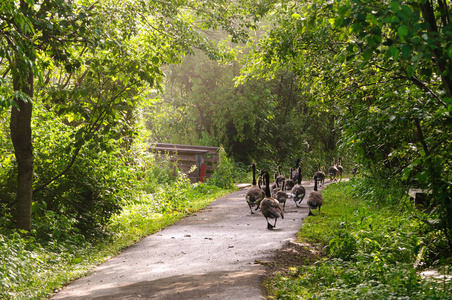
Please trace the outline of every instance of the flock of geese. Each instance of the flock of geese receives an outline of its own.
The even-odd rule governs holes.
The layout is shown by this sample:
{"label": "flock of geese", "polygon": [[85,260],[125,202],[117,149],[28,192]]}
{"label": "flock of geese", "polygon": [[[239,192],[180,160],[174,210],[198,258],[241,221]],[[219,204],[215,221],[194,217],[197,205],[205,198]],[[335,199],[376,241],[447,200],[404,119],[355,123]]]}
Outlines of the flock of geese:
{"label": "flock of geese", "polygon": [[[268,229],[272,229],[276,227],[276,223],[278,218],[284,219],[284,212],[286,203],[289,198],[292,198],[298,208],[306,194],[306,189],[301,185],[302,177],[301,168],[299,164],[301,160],[297,158],[295,168],[290,168],[290,177],[286,178],[281,171],[281,166],[277,166],[277,171],[274,175],[274,181],[270,183],[270,175],[267,171],[261,170],[256,181],[256,167],[255,163],[251,164],[253,175],[252,185],[248,189],[245,197],[246,201],[249,206],[251,214],[260,209],[266,220]],[[321,167],[319,162],[318,169],[314,175],[314,191],[308,194],[307,201],[310,216],[314,215],[311,210],[320,209],[323,203],[323,199],[322,195],[318,190],[318,184],[324,184],[326,175],[324,171],[324,167]],[[344,170],[342,166],[342,160],[339,156],[337,163],[333,157],[332,164],[328,169],[328,175],[331,181],[337,180],[337,177],[341,178]],[[274,224],[270,223],[269,219],[274,219]]]}

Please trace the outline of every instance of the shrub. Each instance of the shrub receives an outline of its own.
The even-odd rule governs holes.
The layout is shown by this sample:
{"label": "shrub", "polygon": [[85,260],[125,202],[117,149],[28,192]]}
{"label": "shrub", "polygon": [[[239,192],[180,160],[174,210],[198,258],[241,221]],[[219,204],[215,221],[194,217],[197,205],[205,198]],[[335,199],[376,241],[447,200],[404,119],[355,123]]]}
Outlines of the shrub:
{"label": "shrub", "polygon": [[212,176],[207,182],[212,185],[215,185],[221,188],[230,189],[228,188],[233,188],[233,183],[234,165],[232,160],[228,158],[226,153],[223,147],[220,147],[219,152],[219,163]]}
{"label": "shrub", "polygon": [[[46,228],[50,229],[48,222],[52,220],[49,216],[50,212],[60,216],[54,221],[66,219],[60,226],[64,229],[66,225],[76,228],[87,237],[95,237],[98,233],[102,232],[102,228],[113,214],[119,211],[121,202],[131,197],[135,193],[133,188],[136,184],[136,177],[131,166],[124,165],[121,159],[117,157],[118,152],[98,152],[85,149],[81,153],[72,167],[65,175],[55,180],[52,184],[36,193],[34,197],[36,202],[33,212],[33,225],[41,235],[53,233],[42,231]],[[43,167],[37,167],[38,172]]]}

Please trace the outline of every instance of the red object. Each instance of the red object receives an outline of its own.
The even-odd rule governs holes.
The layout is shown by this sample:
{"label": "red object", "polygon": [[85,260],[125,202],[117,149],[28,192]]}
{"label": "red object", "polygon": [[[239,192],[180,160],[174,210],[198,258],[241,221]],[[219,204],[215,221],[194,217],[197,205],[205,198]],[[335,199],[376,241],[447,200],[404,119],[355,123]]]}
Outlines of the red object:
{"label": "red object", "polygon": [[206,165],[207,164],[203,163],[201,165],[200,180],[199,178],[200,182],[204,182],[204,178],[206,173]]}

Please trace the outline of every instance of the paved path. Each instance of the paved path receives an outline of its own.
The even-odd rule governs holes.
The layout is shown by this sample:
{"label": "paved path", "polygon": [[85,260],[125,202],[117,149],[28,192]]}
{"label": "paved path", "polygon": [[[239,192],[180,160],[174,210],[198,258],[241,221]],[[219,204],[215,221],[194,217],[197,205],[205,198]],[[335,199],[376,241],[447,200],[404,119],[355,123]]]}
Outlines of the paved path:
{"label": "paved path", "polygon": [[[92,275],[75,281],[54,295],[53,299],[175,299],[179,300],[190,299],[266,299],[260,286],[266,268],[257,262],[271,260],[272,253],[294,238],[308,212],[305,199],[298,209],[290,198],[286,205],[284,220],[279,219],[275,230],[268,230],[265,219],[259,211],[252,215],[244,198],[246,188],[216,200],[206,209],[190,216],[159,232],[149,236],[93,270]],[[302,181],[308,193],[313,189],[313,182]]]}

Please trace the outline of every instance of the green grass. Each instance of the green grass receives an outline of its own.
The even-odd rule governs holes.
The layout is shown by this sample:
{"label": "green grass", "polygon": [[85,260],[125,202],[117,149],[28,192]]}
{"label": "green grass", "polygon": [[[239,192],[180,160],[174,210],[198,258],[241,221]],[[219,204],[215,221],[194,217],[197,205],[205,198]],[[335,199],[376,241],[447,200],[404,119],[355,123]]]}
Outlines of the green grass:
{"label": "green grass", "polygon": [[317,216],[306,219],[303,226],[298,233],[298,237],[300,241],[309,241],[310,243],[319,244],[320,246],[324,246],[328,244],[331,237],[333,237],[336,230],[341,223],[346,222],[358,211],[365,209],[365,204],[357,199],[348,197],[344,188],[337,188],[339,185],[330,185],[327,191],[323,192],[324,201],[324,205],[322,206],[320,216],[317,211],[312,212]]}
{"label": "green grass", "polygon": [[141,195],[134,200],[124,204],[121,213],[113,216],[108,224],[104,229],[105,234],[88,243],[82,235],[74,235],[71,239],[60,241],[56,238],[40,243],[32,237],[24,237],[18,233],[0,234],[0,277],[2,284],[0,288],[0,299],[42,299],[65,284],[86,274],[95,266],[118,254],[125,248],[140,240],[144,237],[170,225],[187,215],[204,208],[214,200],[232,191],[206,185],[192,186],[185,183],[176,184],[180,189],[175,192],[175,187],[165,186],[153,195]]}
{"label": "green grass", "polygon": [[314,244],[319,249],[325,249],[325,256],[312,264],[299,267],[292,267],[267,281],[266,286],[271,294],[270,299],[451,299],[452,283],[439,283],[422,279],[419,273],[414,267],[419,265],[427,238],[422,235],[423,224],[413,217],[415,213],[409,206],[385,207],[378,207],[359,199],[354,191],[354,181],[347,183],[340,183],[329,186],[323,193],[324,199],[321,214],[306,219],[298,234],[299,240],[305,243]]}

